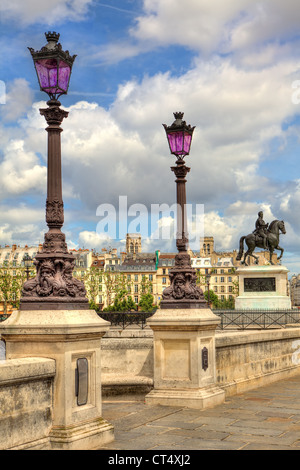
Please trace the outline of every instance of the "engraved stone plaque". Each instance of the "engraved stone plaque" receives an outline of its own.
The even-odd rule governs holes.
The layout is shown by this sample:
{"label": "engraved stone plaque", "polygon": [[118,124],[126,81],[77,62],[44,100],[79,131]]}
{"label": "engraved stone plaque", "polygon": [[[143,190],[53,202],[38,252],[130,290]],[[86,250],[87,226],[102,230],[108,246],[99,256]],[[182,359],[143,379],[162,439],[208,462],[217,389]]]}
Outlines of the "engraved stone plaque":
{"label": "engraved stone plaque", "polygon": [[248,278],[244,279],[244,291],[247,292],[275,292],[276,290],[276,281],[274,277],[270,278]]}

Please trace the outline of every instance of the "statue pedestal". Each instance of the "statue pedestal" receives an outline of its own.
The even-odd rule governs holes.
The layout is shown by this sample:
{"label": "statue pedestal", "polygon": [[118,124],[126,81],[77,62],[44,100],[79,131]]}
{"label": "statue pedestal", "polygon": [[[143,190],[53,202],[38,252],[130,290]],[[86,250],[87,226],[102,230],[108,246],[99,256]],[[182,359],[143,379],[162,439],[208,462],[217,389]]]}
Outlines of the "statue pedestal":
{"label": "statue pedestal", "polygon": [[215,330],[220,320],[209,308],[202,309],[161,309],[147,322],[153,331],[154,341],[154,388],[145,398],[147,404],[152,405],[181,406],[198,409],[213,407],[224,402],[225,398],[225,392],[215,385],[216,378],[215,365]]}
{"label": "statue pedestal", "polygon": [[288,274],[289,270],[285,267],[280,265],[270,265],[266,266],[247,266],[238,268],[236,272],[239,277],[239,295],[235,300],[235,309],[238,310],[280,310],[291,309],[291,302],[290,298],[287,294]]}
{"label": "statue pedestal", "polygon": [[42,357],[54,359],[56,363],[56,372],[54,384],[53,423],[49,436],[49,448],[55,450],[89,450],[98,448],[114,439],[113,426],[102,418],[101,377],[101,365],[100,361],[101,351],[101,339],[109,327],[109,323],[101,319],[94,310],[21,310],[15,312],[5,321],[0,325],[1,337],[6,341],[6,360],[28,357]]}

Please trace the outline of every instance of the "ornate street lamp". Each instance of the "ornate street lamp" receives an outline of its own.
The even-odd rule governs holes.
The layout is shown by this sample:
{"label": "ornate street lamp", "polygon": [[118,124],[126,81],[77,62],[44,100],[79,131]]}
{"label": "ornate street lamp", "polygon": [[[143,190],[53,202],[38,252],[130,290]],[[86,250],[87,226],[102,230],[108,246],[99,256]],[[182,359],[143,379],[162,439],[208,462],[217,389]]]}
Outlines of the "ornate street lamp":
{"label": "ornate street lamp", "polygon": [[169,271],[170,281],[171,285],[163,291],[163,299],[161,303],[161,308],[207,308],[207,303],[204,298],[202,290],[196,284],[197,275],[195,269],[191,265],[190,256],[187,251],[188,247],[188,239],[186,213],[186,176],[190,169],[185,164],[184,157],[189,155],[193,132],[195,127],[186,124],[183,118],[184,113],[178,112],[174,114],[175,120],[171,126],[163,125],[165,129],[171,153],[177,157],[176,166],[170,168],[176,175],[177,198],[177,226],[176,245],[179,253],[175,256],[175,267]]}
{"label": "ornate street lamp", "polygon": [[84,284],[72,276],[75,261],[75,257],[68,252],[65,236],[61,231],[64,221],[64,209],[62,195],[61,155],[61,140],[60,135],[62,131],[60,125],[69,113],[60,108],[59,96],[67,94],[72,68],[76,55],[70,56],[69,52],[63,50],[59,41],[59,33],[49,32],[44,34],[48,42],[39,52],[29,48],[33,59],[41,90],[47,93],[50,99],[47,103],[48,107],[40,110],[40,114],[45,117],[48,126],[46,130],[48,134],[47,190],[46,209],[46,221],[49,231],[45,234],[42,249],[36,256],[34,262],[37,271],[36,277],[24,283],[21,302],[21,309],[56,309],[89,308]]}
{"label": "ornate street lamp", "polygon": [[32,266],[32,261],[33,261],[31,257],[26,253],[23,258],[23,260],[25,268],[27,281],[29,280],[30,269]]}

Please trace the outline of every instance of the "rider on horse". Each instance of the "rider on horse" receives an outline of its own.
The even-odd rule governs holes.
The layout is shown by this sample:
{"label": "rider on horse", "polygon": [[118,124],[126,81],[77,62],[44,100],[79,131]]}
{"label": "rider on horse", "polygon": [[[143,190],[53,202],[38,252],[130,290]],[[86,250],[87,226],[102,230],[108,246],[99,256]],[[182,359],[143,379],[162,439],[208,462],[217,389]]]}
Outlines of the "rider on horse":
{"label": "rider on horse", "polygon": [[255,229],[253,232],[254,234],[260,236],[258,237],[262,237],[263,241],[264,249],[267,249],[267,229],[269,224],[268,223],[266,224],[263,219],[263,213],[261,210],[258,214],[258,218],[256,221],[255,225]]}

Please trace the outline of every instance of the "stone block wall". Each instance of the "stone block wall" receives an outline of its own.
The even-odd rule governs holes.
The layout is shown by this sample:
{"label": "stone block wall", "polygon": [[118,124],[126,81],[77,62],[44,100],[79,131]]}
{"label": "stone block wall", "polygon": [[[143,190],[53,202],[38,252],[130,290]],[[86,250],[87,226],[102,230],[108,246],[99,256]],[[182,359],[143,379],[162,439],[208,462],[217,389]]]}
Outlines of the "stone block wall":
{"label": "stone block wall", "polygon": [[0,361],[0,450],[9,449],[47,449],[49,440],[48,437],[52,424],[53,388],[53,384],[55,373],[55,361],[51,359],[37,358],[24,358],[5,361]]}
{"label": "stone block wall", "polygon": [[[216,369],[217,385],[224,389],[227,395],[237,394],[279,380],[287,378],[293,375],[300,374],[300,328],[287,328],[283,329],[240,331],[217,331],[216,336]],[[144,330],[111,331],[102,339],[102,383],[104,395],[137,391],[146,392],[153,384],[153,373],[154,367],[152,330],[146,329]]]}
{"label": "stone block wall", "polygon": [[217,384],[225,390],[227,395],[234,395],[245,391],[299,374],[300,374],[300,328],[288,328],[284,329],[258,330],[250,331],[228,332],[223,332],[217,335],[216,342],[216,356]]}

